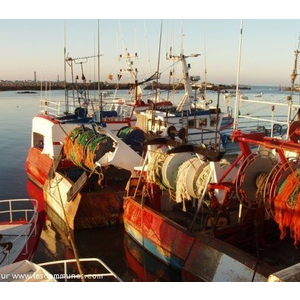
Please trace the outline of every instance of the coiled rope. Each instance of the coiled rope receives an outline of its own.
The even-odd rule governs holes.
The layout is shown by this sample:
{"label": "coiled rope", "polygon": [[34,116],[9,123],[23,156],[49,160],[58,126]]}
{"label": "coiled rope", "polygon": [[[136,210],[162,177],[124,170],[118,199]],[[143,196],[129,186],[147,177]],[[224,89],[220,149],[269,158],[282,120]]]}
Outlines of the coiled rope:
{"label": "coiled rope", "polygon": [[161,171],[163,164],[168,156],[165,150],[163,148],[157,150],[153,153],[151,154],[151,158],[149,161],[147,168],[147,180],[148,182],[158,184],[161,189],[165,189],[165,185],[163,183]]}
{"label": "coiled rope", "polygon": [[[185,201],[189,201],[193,200],[193,198],[190,194],[188,190],[186,185],[188,173],[190,166],[198,160],[198,158],[193,158],[185,162],[179,167],[176,182],[176,202],[179,203],[183,202],[183,211],[186,211]],[[208,176],[210,176],[210,166],[208,165],[204,167],[204,169],[200,173],[196,179],[194,178],[195,182],[194,183],[194,191],[197,199],[198,198],[202,198],[202,195],[206,188],[208,181]]]}
{"label": "coiled rope", "polygon": [[[186,211],[185,201],[189,201],[193,200],[193,198],[187,189],[188,173],[192,164],[193,166],[199,158],[195,157],[184,162],[179,166],[176,179],[176,185],[174,189],[175,190],[169,189],[170,199],[178,203],[183,203],[183,211]],[[147,180],[148,182],[157,184],[162,190],[166,190],[166,186],[167,186],[164,182],[162,174],[162,169],[163,165],[166,160],[168,155],[165,149],[159,149],[151,154],[151,158],[148,164],[147,169]],[[212,176],[211,175],[211,170],[209,165],[206,165],[196,178],[191,178],[191,180],[194,180],[194,193],[197,198],[201,198],[204,192],[209,181],[208,177]]]}

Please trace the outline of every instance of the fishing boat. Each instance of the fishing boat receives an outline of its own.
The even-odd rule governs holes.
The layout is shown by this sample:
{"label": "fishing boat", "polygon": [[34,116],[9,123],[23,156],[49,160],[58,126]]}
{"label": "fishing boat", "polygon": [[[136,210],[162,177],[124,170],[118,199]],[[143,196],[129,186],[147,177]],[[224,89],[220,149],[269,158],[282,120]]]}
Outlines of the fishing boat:
{"label": "fishing boat", "polygon": [[207,144],[212,140],[217,139],[219,145],[221,145],[221,140],[219,132],[227,128],[231,127],[234,122],[229,110],[225,113],[221,112],[219,101],[221,90],[218,90],[218,102],[216,107],[212,106],[212,101],[195,96],[192,90],[192,82],[189,73],[190,66],[187,62],[187,58],[192,57],[198,57],[198,54],[193,54],[189,56],[185,55],[182,49],[180,56],[172,55],[168,55],[169,59],[174,60],[182,65],[182,78],[185,92],[180,102],[177,106],[168,107],[164,108],[154,103],[153,107],[148,110],[140,112],[135,112],[137,119],[136,126],[147,134],[157,137],[168,137],[174,140],[184,140],[188,143],[201,144],[199,143]]}
{"label": "fishing boat", "polygon": [[[95,258],[82,258],[77,261],[74,259],[56,261],[37,264],[27,260],[23,260],[0,268],[0,282],[63,282],[94,281],[111,281],[120,282],[122,281],[102,260]],[[87,271],[83,274],[79,273],[76,269],[76,263],[80,263]]]}
{"label": "fishing boat", "polygon": [[32,141],[26,161],[27,174],[32,181],[44,190],[44,198],[47,203],[63,220],[67,221],[72,229],[81,228],[87,228],[114,223],[119,219],[122,205],[120,199],[124,186],[133,170],[135,164],[140,161],[141,157],[107,128],[93,122],[92,118],[82,118],[75,114],[60,117],[49,114],[47,109],[40,114],[33,118],[32,129]]}
{"label": "fishing boat", "polygon": [[[198,145],[174,145],[171,139],[158,139],[147,142],[148,151],[143,164],[136,168],[137,176],[130,179],[127,188],[127,195],[124,200],[124,224],[126,232],[147,251],[165,263],[182,272],[183,280],[190,281],[299,281],[300,254],[297,246],[300,240],[298,193],[299,189],[298,171],[299,167],[299,139],[300,123],[291,116],[292,107],[299,107],[292,103],[292,93],[288,98],[289,108],[287,137],[267,137],[264,132],[245,133],[238,128],[238,104],[236,109],[235,124],[231,139],[240,147],[240,154],[233,158],[227,157],[228,162],[222,162],[223,152],[218,147]],[[292,86],[298,72],[294,70],[292,77]],[[298,61],[299,49],[295,54]]]}
{"label": "fishing boat", "polygon": [[[89,84],[84,74],[83,64],[92,57],[86,57],[74,58],[66,56],[66,46],[64,50],[65,58],[65,87],[66,85],[66,70],[69,65],[72,79],[72,90],[65,90],[64,101],[48,99],[46,91],[46,99],[42,99],[40,103],[40,113],[32,119],[32,127],[31,146],[27,155],[26,168],[29,179],[42,189],[47,207],[55,212],[58,217],[72,230],[105,226],[122,222],[122,198],[125,186],[134,169],[134,166],[140,162],[141,158],[137,152],[125,143],[115,134],[109,128],[103,121],[102,108],[96,118],[96,109],[90,100]],[[80,65],[82,83],[78,78],[74,80],[74,64]],[[130,143],[132,135],[136,138],[134,142],[138,144],[136,130],[126,134]],[[100,54],[94,56],[99,60]]]}
{"label": "fishing boat", "polygon": [[44,211],[38,212],[38,202],[34,199],[11,199],[7,200],[0,200],[0,267],[6,266],[24,259],[30,260],[35,252],[39,241],[41,232],[45,217]]}
{"label": "fishing boat", "polygon": [[[130,132],[135,131],[139,133],[139,129],[136,125],[137,118],[135,113],[143,112],[153,107],[153,105],[160,109],[168,109],[173,107],[173,103],[165,99],[162,99],[159,92],[155,91],[155,96],[145,95],[144,90],[153,80],[157,80],[160,76],[158,72],[156,72],[146,79],[139,80],[138,75],[138,70],[134,65],[134,60],[138,59],[138,54],[131,55],[127,48],[125,50],[125,55],[119,54],[119,60],[125,59],[126,68],[121,68],[117,77],[119,81],[125,73],[128,73],[132,82],[130,85],[131,89],[129,93],[130,97],[129,98],[117,96],[117,89],[115,94],[110,97],[104,97],[98,105],[94,100],[93,107],[101,107],[101,110],[96,111],[96,116],[104,122],[105,122],[109,129],[123,139],[124,133],[129,128],[131,128]],[[138,138],[135,133],[135,138],[129,138],[130,141],[137,140],[144,142],[143,136]],[[112,81],[113,76],[110,73],[109,77]],[[128,142],[128,138],[124,139]],[[100,117],[98,115],[100,111]]]}

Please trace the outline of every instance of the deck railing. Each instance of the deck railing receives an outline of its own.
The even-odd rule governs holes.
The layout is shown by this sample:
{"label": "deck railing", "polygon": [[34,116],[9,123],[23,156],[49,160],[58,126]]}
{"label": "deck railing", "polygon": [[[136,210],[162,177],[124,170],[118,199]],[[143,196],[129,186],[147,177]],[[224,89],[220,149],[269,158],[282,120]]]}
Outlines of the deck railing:
{"label": "deck railing", "polygon": [[101,260],[97,258],[80,258],[79,261],[80,264],[85,263],[91,264],[95,267],[99,267],[104,268],[105,272],[84,274],[81,276],[80,274],[74,274],[74,267],[71,271],[73,273],[69,273],[68,268],[69,264],[75,266],[78,260],[74,259],[62,260],[44,263],[40,263],[39,266],[48,268],[47,267],[51,266],[55,266],[55,272],[57,272],[59,265],[63,265],[63,274],[56,273],[50,272],[56,280],[59,279],[63,280],[67,283],[68,279],[75,280],[81,280],[82,276],[86,279],[90,279],[99,281],[104,279],[104,277],[111,277],[117,281],[122,282],[122,280]]}

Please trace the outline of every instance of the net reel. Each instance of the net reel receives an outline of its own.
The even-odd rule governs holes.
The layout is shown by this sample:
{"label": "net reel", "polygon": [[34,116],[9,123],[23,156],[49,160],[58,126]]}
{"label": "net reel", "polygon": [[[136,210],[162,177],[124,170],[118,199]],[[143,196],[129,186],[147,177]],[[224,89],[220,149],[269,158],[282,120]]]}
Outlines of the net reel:
{"label": "net reel", "polygon": [[252,154],[247,157],[242,163],[237,173],[236,178],[236,193],[239,200],[242,205],[247,208],[251,209],[255,209],[259,208],[264,205],[264,185],[265,185],[267,176],[277,163],[278,162],[274,154],[269,150],[264,149],[260,149],[256,154]]}
{"label": "net reel", "polygon": [[266,211],[270,217],[274,218],[274,200],[283,184],[289,175],[295,171],[295,170],[300,169],[300,158],[290,157],[284,165],[280,162],[276,164],[269,174],[264,189],[264,195]]}
{"label": "net reel", "polygon": [[291,141],[298,144],[300,140],[300,123],[299,121],[295,121],[291,123],[288,134],[289,134],[289,137]]}

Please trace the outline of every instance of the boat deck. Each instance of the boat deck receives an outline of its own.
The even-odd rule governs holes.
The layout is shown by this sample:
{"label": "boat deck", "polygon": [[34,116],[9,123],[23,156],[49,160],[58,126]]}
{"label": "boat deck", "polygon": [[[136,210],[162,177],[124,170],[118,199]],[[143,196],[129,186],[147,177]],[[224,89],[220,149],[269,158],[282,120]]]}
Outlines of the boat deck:
{"label": "boat deck", "polygon": [[[227,218],[221,216],[218,222],[218,226],[212,227],[210,226],[213,219],[209,217],[208,210],[201,208],[199,214],[190,232],[194,234],[201,235],[205,234],[214,237],[227,243],[255,257],[259,262],[267,265],[276,272],[298,263],[300,263],[300,250],[293,245],[293,240],[287,237],[282,240],[280,238],[280,233],[277,225],[271,220],[266,220],[263,226],[258,226],[256,222],[251,222],[237,223],[238,209],[238,205],[231,209]],[[189,229],[193,221],[194,215],[196,208],[191,205],[187,205],[187,211],[183,212],[181,204],[174,204],[172,210],[162,212],[164,216],[184,229]]]}

